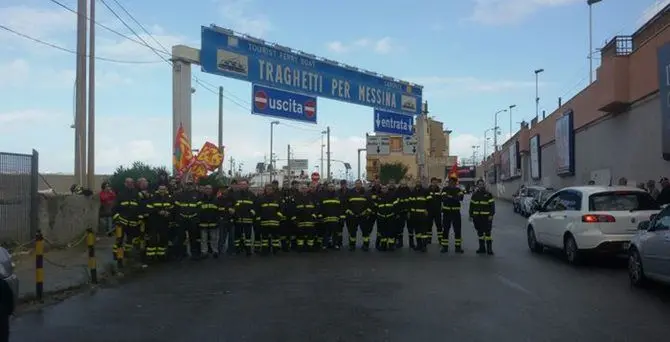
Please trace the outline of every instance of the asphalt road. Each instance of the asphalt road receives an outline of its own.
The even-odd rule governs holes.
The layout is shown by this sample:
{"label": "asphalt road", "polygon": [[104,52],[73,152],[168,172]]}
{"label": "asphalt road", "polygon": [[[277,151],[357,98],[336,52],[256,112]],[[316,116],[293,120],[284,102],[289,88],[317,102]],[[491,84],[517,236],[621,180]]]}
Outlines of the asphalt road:
{"label": "asphalt road", "polygon": [[602,260],[581,268],[570,267],[555,255],[532,255],[526,247],[523,218],[514,214],[509,203],[499,203],[493,234],[496,255],[492,257],[475,255],[476,239],[471,223],[464,221],[466,255],[440,255],[434,243],[427,255],[404,250],[394,253],[347,251],[310,255],[282,255],[278,257],[235,257],[178,264],[171,268],[153,268],[146,274],[115,288],[102,289],[93,294],[82,294],[39,312],[26,313],[13,320],[11,341],[161,341],[347,341],[511,341],[662,341],[670,337],[670,290],[662,286],[646,290],[630,289],[624,264]]}

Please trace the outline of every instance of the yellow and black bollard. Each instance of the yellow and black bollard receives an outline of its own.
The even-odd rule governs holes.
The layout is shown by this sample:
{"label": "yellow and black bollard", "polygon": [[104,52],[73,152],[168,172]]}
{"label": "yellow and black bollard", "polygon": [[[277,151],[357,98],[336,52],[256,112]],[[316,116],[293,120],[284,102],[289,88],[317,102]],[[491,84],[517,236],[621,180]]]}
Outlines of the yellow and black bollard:
{"label": "yellow and black bollard", "polygon": [[44,240],[42,234],[38,231],[36,235],[35,242],[35,256],[36,284],[36,295],[37,299],[41,301],[43,299],[44,287]]}
{"label": "yellow and black bollard", "polygon": [[116,258],[118,268],[122,268],[123,266],[124,253],[123,234],[123,228],[121,225],[117,224],[115,227],[116,246],[115,253],[115,260]]}
{"label": "yellow and black bollard", "polygon": [[87,231],[87,238],[86,236],[88,251],[88,265],[91,279],[91,283],[96,284],[98,283],[97,272],[97,268],[95,254],[95,235],[92,228],[88,228]]}

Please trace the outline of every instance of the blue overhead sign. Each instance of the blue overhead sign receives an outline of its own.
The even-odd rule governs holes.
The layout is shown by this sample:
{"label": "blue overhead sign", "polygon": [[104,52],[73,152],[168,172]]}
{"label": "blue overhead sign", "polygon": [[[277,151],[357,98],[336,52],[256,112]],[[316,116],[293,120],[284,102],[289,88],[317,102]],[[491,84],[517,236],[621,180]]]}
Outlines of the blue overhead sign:
{"label": "blue overhead sign", "polygon": [[203,72],[225,76],[279,89],[342,101],[412,115],[421,113],[422,87],[413,84],[341,64],[274,44],[270,44],[262,40],[236,34],[232,31],[216,27],[202,27],[200,61]]}
{"label": "blue overhead sign", "polygon": [[255,114],[270,116],[285,119],[294,120],[317,124],[317,101],[316,97],[293,93],[267,87],[257,85],[253,85],[252,90],[252,113]]}
{"label": "blue overhead sign", "polygon": [[413,117],[397,113],[384,111],[375,109],[374,114],[374,132],[379,133],[384,133],[398,135],[413,135]]}

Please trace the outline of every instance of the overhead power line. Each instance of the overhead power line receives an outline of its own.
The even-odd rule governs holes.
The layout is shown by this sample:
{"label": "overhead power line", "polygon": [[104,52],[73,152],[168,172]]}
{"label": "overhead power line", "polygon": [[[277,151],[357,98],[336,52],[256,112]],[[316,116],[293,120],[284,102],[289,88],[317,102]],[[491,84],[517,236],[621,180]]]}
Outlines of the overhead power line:
{"label": "overhead power line", "polygon": [[[0,24],[0,29],[4,30],[11,33],[15,35],[34,42],[43,45],[65,52],[77,55],[77,51],[57,45],[28,35],[11,28],[4,25]],[[108,62],[124,64],[153,64],[160,63],[163,61],[142,61],[122,60],[110,58],[105,57],[95,56],[95,59],[98,60]]]}

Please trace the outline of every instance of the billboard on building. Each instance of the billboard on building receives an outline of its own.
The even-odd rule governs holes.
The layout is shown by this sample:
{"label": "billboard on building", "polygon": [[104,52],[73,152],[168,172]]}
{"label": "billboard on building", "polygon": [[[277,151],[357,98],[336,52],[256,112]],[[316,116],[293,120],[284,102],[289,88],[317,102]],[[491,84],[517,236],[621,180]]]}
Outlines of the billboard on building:
{"label": "billboard on building", "polygon": [[513,178],[518,176],[517,173],[517,145],[518,144],[514,143],[508,147],[509,161],[509,178]]}
{"label": "billboard on building", "polygon": [[569,109],[555,121],[555,137],[556,159],[556,167],[557,175],[564,176],[570,176],[574,175],[575,168],[574,147],[575,149],[574,138],[573,111]]}
{"label": "billboard on building", "polygon": [[537,180],[541,178],[541,156],[540,139],[540,135],[535,135],[530,138],[530,161],[531,179]]}
{"label": "billboard on building", "polygon": [[660,47],[657,52],[659,88],[662,120],[662,152],[664,160],[670,160],[670,43],[667,43]]}

